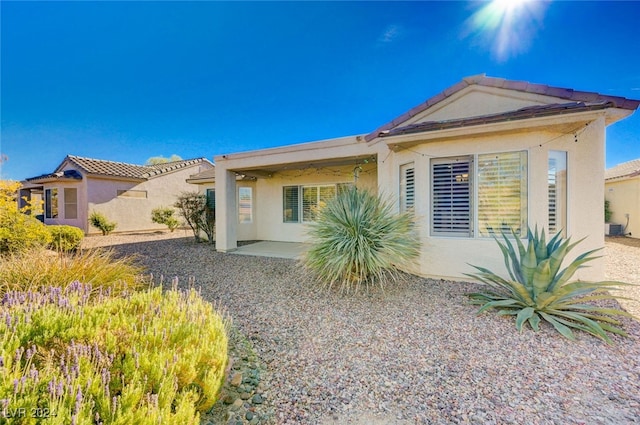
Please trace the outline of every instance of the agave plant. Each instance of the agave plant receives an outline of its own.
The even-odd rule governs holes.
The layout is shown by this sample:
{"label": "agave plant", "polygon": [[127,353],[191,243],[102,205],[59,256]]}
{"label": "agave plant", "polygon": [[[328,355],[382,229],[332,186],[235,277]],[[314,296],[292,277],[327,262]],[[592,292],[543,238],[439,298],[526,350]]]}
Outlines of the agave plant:
{"label": "agave plant", "polygon": [[303,259],[304,265],[329,287],[336,285],[344,292],[357,292],[362,286],[376,282],[383,288],[386,277],[417,258],[420,252],[420,245],[413,225],[414,221],[411,213],[397,214],[390,202],[386,201],[366,190],[351,187],[339,193],[317,212],[316,221],[310,225],[311,247]]}
{"label": "agave plant", "polygon": [[548,243],[543,229],[539,234],[537,227],[534,232],[528,229],[528,247],[512,232],[517,246],[502,232],[503,242],[495,238],[503,254],[506,267],[510,278],[506,279],[482,267],[473,266],[479,273],[466,275],[486,283],[491,288],[485,291],[470,294],[473,304],[483,305],[477,314],[491,308],[498,308],[501,315],[516,315],[516,328],[521,331],[523,324],[528,323],[535,331],[539,330],[541,318],[547,321],[560,333],[571,340],[575,339],[571,328],[582,330],[611,343],[608,332],[626,336],[625,331],[618,327],[621,323],[610,316],[620,316],[633,317],[628,313],[618,309],[601,307],[589,303],[598,300],[625,299],[611,294],[607,291],[618,289],[618,285],[630,285],[626,283],[611,281],[591,282],[572,279],[574,273],[586,263],[597,258],[594,254],[598,249],[588,251],[578,256],[566,267],[561,269],[562,264],[569,251],[584,239],[572,244],[569,238],[564,240],[559,232]]}

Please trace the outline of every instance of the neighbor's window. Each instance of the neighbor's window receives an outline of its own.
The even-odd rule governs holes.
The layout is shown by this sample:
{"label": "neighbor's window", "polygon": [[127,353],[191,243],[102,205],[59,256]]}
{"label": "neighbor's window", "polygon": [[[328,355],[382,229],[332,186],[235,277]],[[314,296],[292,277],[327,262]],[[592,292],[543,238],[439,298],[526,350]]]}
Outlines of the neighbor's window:
{"label": "neighbor's window", "polygon": [[[471,237],[475,235],[474,228],[478,227],[478,236],[490,236],[500,231],[509,232],[513,229],[518,235],[522,235],[527,223],[527,156],[525,151],[447,158],[431,160],[431,199],[432,203],[431,234],[437,236],[448,236]],[[478,164],[474,172],[474,163]],[[477,196],[477,205],[473,204]]]}
{"label": "neighbor's window", "polygon": [[239,201],[239,223],[252,223],[252,188],[248,187],[238,187]]}
{"label": "neighbor's window", "polygon": [[512,229],[516,234],[521,236],[526,229],[527,217],[527,153],[522,151],[482,155],[478,155],[477,167],[478,227],[480,236],[489,236],[502,233],[510,233]]}
{"label": "neighbor's window", "polygon": [[58,218],[58,191],[57,187],[52,189],[45,189],[45,218]]}
{"label": "neighbor's window", "polygon": [[310,222],[315,220],[318,210],[322,208],[329,200],[336,196],[336,192],[341,192],[354,185],[350,183],[338,183],[340,184],[321,185],[287,186],[283,186],[283,222],[287,223]]}
{"label": "neighbor's window", "polygon": [[549,151],[548,162],[548,230],[550,234],[566,230],[567,224],[567,151]]}
{"label": "neighbor's window", "polygon": [[117,190],[117,196],[123,198],[138,198],[142,199],[147,198],[147,191],[139,190]]}
{"label": "neighbor's window", "polygon": [[207,189],[206,192],[206,199],[207,207],[210,209],[215,211],[216,202],[215,199],[215,189]]}
{"label": "neighbor's window", "polygon": [[65,219],[77,219],[77,188],[64,188],[64,211]]}
{"label": "neighbor's window", "polygon": [[415,198],[415,170],[414,163],[408,163],[410,164],[405,164],[400,167],[400,212],[410,211],[414,208]]}
{"label": "neighbor's window", "polygon": [[432,203],[431,226],[431,235],[468,237],[472,235],[471,214],[471,188],[470,179],[472,167],[472,157],[461,157],[431,160],[431,197]]}

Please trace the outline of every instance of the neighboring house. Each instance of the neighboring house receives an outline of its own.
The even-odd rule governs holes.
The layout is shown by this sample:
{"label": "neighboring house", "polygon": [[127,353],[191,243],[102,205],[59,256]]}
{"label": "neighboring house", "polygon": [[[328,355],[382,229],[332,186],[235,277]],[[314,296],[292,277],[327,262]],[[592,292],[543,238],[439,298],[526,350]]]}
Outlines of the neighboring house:
{"label": "neighboring house", "polygon": [[640,159],[636,159],[616,166],[605,171],[605,199],[610,203],[609,208],[612,212],[612,216],[610,222],[621,225],[619,229],[621,234],[629,235],[636,238],[640,238]]}
{"label": "neighboring house", "polygon": [[[423,252],[414,272],[431,277],[460,278],[475,264],[497,270],[504,270],[502,255],[492,237],[493,231],[513,228],[524,238],[528,226],[560,231],[577,239],[589,236],[573,253],[604,246],[602,201],[604,197],[605,131],[607,126],[632,114],[640,101],[479,75],[467,78],[370,133],[347,137],[215,157],[216,246],[219,251],[234,251],[239,240],[307,241],[305,223],[314,220],[314,210],[346,183],[369,188],[394,200],[399,211],[412,210],[416,216]],[[581,278],[598,279],[604,276],[603,260],[598,260],[578,272]]]}
{"label": "neighboring house", "polygon": [[92,211],[103,213],[109,220],[118,223],[115,232],[142,231],[165,229],[164,225],[151,222],[151,212],[153,208],[172,206],[179,194],[185,191],[193,191],[196,187],[184,181],[192,174],[213,168],[213,163],[203,158],[176,161],[162,164],[143,166],[68,155],[52,173],[26,179],[21,190],[21,196],[37,198],[41,196],[44,201],[44,223],[49,224],[64,224],[79,227],[87,233],[99,233],[99,230],[89,225],[88,218]]}

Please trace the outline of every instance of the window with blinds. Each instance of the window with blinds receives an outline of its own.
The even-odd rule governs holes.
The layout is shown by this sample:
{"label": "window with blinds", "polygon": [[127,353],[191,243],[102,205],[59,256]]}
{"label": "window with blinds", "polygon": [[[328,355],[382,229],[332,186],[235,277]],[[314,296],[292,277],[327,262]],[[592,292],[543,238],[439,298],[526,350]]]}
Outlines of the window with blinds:
{"label": "window with blinds", "polygon": [[63,192],[64,196],[64,211],[65,219],[77,219],[77,188],[64,188]]}
{"label": "window with blinds", "polygon": [[472,157],[459,157],[457,158],[436,159],[431,161],[431,197],[432,203],[431,226],[431,235],[470,237],[472,233],[471,208],[471,188],[470,179],[472,167]]}
{"label": "window with blinds", "polygon": [[567,185],[567,152],[563,151],[549,151],[548,162],[548,230],[550,234],[565,230],[566,226]]}
{"label": "window with blinds", "polygon": [[484,237],[502,233],[510,233],[512,229],[516,234],[521,236],[526,229],[527,217],[527,159],[526,152],[513,152],[478,155],[476,184],[477,188],[478,206],[477,210],[479,234]]}
{"label": "window with blinds", "polygon": [[408,163],[410,164],[405,164],[400,167],[400,212],[403,212],[413,210],[415,203],[415,170],[414,163]]}
{"label": "window with blinds", "polygon": [[350,183],[338,183],[340,184],[320,185],[294,186],[283,186],[283,223],[289,223],[310,222],[315,220],[318,211],[331,199],[336,196],[336,193],[344,191],[353,185]]}

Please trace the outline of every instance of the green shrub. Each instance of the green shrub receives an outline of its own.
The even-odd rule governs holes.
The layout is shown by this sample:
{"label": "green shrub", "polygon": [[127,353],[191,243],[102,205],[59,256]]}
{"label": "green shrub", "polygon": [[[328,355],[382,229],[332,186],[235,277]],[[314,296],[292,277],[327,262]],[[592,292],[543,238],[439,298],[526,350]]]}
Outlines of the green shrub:
{"label": "green shrub", "polygon": [[0,297],[9,290],[38,290],[52,286],[65,288],[77,279],[92,285],[95,289],[111,287],[118,291],[143,288],[147,283],[141,275],[143,268],[137,265],[134,257],[116,257],[113,252],[97,249],[59,256],[43,249],[27,251],[22,254],[14,254],[0,257]]}
{"label": "green shrub", "polygon": [[496,239],[501,249],[510,278],[505,279],[482,267],[474,266],[479,273],[467,275],[483,282],[490,286],[489,290],[471,294],[472,303],[482,305],[478,314],[490,308],[498,308],[501,315],[516,315],[516,328],[522,331],[522,325],[528,322],[533,329],[538,331],[541,318],[548,322],[565,337],[575,340],[571,328],[582,330],[611,343],[606,331],[626,336],[625,332],[617,326],[621,323],[610,316],[614,315],[632,317],[629,313],[617,309],[601,307],[588,303],[594,301],[620,298],[606,292],[626,283],[609,281],[593,282],[571,280],[574,273],[586,263],[596,258],[592,254],[599,250],[591,250],[580,255],[563,270],[561,266],[568,252],[581,241],[571,244],[569,239],[564,240],[559,232],[547,244],[544,230],[538,234],[537,227],[534,234],[528,228],[528,244],[526,248],[520,239],[513,234],[517,247],[517,251],[508,237],[502,233],[503,243]]}
{"label": "green shrub", "polygon": [[196,192],[183,192],[178,198],[174,206],[192,230],[196,241],[200,242],[200,233],[204,231],[210,244],[215,242],[215,209],[211,208],[207,201],[207,197],[203,194]]}
{"label": "green shrub", "polygon": [[92,226],[97,228],[101,231],[103,235],[107,235],[113,231],[116,227],[117,223],[113,222],[109,222],[107,218],[101,213],[93,211],[89,217],[89,221]]}
{"label": "green shrub", "polygon": [[605,223],[609,223],[611,219],[613,213],[610,209],[610,202],[607,200],[605,200],[604,203],[604,213]]}
{"label": "green shrub", "polygon": [[317,212],[316,222],[309,224],[310,248],[303,258],[303,264],[314,273],[327,286],[339,285],[343,292],[357,292],[361,286],[376,282],[383,287],[388,276],[393,275],[398,268],[405,266],[418,257],[420,250],[420,244],[415,231],[412,213],[395,214],[392,204],[365,190],[352,187],[342,191]]}
{"label": "green shrub", "polygon": [[51,236],[46,226],[31,215],[26,214],[32,214],[37,212],[37,208],[29,204],[20,210],[18,207],[18,192],[21,186],[19,182],[0,180],[0,254],[21,252],[33,248],[46,246],[50,241]]}
{"label": "green shrub", "polygon": [[0,215],[0,253],[17,253],[26,251],[30,249],[47,246],[51,241],[51,234],[45,225],[33,217],[24,214],[18,211],[3,211]]}
{"label": "green shrub", "polygon": [[[163,293],[160,288],[134,293],[125,298],[92,293],[91,286],[76,282],[65,290],[53,286],[30,294],[19,292],[7,294],[0,309],[4,318],[0,324],[0,392],[5,411],[15,412],[22,408],[28,413],[35,407],[54,415],[44,421],[48,424],[159,424],[199,424],[199,414],[212,406],[223,382],[227,359],[227,339],[224,319],[193,290],[187,292],[169,291]],[[19,421],[23,424],[36,424],[43,419],[27,415]]]}
{"label": "green shrub", "polygon": [[84,237],[84,233],[81,228],[65,225],[49,225],[48,229],[51,235],[51,241],[50,246],[53,250],[66,252],[75,251],[80,248],[80,246]]}
{"label": "green shrub", "polygon": [[173,208],[159,207],[152,210],[152,220],[154,223],[163,224],[167,226],[172,233],[179,225],[181,223],[173,216],[174,212]]}

